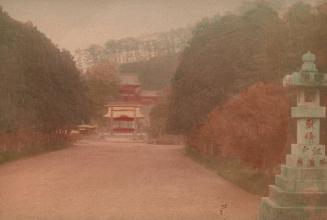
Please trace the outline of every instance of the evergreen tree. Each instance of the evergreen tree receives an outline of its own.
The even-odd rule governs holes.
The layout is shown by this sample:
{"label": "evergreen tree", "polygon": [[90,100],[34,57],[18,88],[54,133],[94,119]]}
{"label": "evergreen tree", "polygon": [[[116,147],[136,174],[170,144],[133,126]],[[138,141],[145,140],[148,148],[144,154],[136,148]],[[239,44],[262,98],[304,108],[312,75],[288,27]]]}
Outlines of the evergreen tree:
{"label": "evergreen tree", "polygon": [[76,67],[72,57],[68,51],[60,51],[45,35],[38,31],[36,27],[29,22],[25,24],[16,21],[9,17],[4,11],[0,10],[0,102],[0,131],[12,132],[22,129],[30,129],[43,132],[51,133],[63,129],[68,129],[82,121],[87,119],[87,111],[85,89],[81,80],[79,72]]}

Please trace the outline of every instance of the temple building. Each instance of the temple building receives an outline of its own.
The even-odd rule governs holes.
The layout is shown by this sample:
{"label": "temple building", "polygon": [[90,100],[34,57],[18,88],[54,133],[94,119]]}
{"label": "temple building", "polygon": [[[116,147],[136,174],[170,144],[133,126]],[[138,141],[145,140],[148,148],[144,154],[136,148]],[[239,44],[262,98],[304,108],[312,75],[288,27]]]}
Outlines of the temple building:
{"label": "temple building", "polygon": [[160,96],[158,91],[143,90],[137,76],[129,74],[124,75],[120,76],[119,94],[116,102],[106,104],[107,112],[104,116],[108,121],[108,126],[111,134],[140,134],[145,132],[145,128],[148,122],[148,114],[153,105],[157,102]]}
{"label": "temple building", "polygon": [[121,102],[121,103],[117,102],[115,103],[111,103],[107,105],[108,111],[105,117],[109,119],[109,123],[110,133],[114,134],[115,133],[138,133],[142,132],[142,125],[143,121],[145,118],[143,114],[141,112],[141,108],[142,106],[136,103]]}

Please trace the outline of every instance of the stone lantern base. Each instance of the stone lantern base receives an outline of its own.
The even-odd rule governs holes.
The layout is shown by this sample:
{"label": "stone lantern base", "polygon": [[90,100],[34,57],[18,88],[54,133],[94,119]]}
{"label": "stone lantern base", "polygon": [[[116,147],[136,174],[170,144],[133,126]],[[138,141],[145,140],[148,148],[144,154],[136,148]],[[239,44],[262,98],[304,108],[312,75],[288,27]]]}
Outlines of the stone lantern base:
{"label": "stone lantern base", "polygon": [[326,220],[327,218],[327,208],[325,207],[290,207],[280,206],[275,203],[271,200],[267,198],[263,200],[260,208],[259,219],[262,220]]}
{"label": "stone lantern base", "polygon": [[277,175],[275,179],[275,185],[269,186],[269,197],[263,198],[260,207],[258,220],[327,220],[327,169],[325,166],[316,168],[294,167],[286,165],[283,165],[281,169],[282,170],[281,175]]}

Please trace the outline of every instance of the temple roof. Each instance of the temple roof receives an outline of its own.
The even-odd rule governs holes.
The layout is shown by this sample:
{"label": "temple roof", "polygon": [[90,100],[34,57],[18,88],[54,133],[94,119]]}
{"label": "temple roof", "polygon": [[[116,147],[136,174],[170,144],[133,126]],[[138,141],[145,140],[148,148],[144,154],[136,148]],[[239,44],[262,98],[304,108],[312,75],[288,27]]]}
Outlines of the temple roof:
{"label": "temple roof", "polygon": [[155,90],[141,90],[140,94],[141,96],[150,97],[157,97],[159,96],[159,92]]}
{"label": "temple roof", "polygon": [[108,108],[108,111],[104,117],[116,119],[114,118],[120,118],[124,117],[131,118],[144,118],[144,116],[141,112],[140,107],[128,106],[112,106]]}
{"label": "temple roof", "polygon": [[121,75],[120,78],[120,82],[121,80],[120,84],[123,85],[134,85],[139,86],[140,84],[138,77],[135,75]]}
{"label": "temple roof", "polygon": [[144,106],[138,102],[110,102],[112,103],[108,103],[108,104],[104,106],[107,107],[139,107]]}

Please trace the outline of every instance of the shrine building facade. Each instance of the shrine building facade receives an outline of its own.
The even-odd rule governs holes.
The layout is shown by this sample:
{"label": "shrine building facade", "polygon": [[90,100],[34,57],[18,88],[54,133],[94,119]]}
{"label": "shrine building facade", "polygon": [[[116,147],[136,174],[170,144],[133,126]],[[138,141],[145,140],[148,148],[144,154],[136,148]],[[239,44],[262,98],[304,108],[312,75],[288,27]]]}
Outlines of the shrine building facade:
{"label": "shrine building facade", "polygon": [[148,122],[148,114],[153,105],[157,102],[160,96],[158,91],[143,90],[137,76],[128,74],[130,75],[121,75],[120,80],[118,99],[114,102],[108,103],[105,107],[107,108],[107,112],[104,116],[107,120],[109,129],[111,134],[132,134],[143,133]]}

